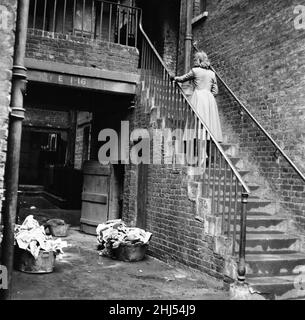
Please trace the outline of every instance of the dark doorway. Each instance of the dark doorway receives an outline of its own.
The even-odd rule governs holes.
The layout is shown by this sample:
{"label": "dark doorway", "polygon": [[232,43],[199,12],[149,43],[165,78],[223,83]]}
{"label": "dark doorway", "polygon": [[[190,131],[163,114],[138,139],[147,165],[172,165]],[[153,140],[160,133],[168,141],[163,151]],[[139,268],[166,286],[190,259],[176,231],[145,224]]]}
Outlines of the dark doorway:
{"label": "dark doorway", "polygon": [[20,184],[39,185],[43,185],[45,181],[44,180],[45,174],[48,167],[58,165],[63,165],[65,161],[67,142],[67,133],[63,131],[41,131],[33,129],[24,128],[22,136],[20,167]]}

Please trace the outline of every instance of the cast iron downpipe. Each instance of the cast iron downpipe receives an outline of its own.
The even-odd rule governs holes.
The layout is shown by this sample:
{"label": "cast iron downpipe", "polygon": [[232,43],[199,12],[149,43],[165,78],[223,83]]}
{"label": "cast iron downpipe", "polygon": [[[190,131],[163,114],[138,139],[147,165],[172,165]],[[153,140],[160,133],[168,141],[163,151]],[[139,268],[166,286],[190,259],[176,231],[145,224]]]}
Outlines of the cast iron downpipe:
{"label": "cast iron downpipe", "polygon": [[193,0],[186,0],[187,1],[186,16],[186,24],[185,43],[185,64],[184,68],[185,73],[189,72],[190,68],[192,44],[192,27],[193,7]]}
{"label": "cast iron downpipe", "polygon": [[24,66],[24,61],[26,45],[27,28],[29,7],[29,0],[18,0],[15,40],[12,78],[11,107],[7,147],[7,154],[5,174],[5,200],[3,216],[3,222],[4,228],[3,232],[2,253],[2,264],[6,266],[8,273],[8,290],[1,290],[1,299],[11,299],[12,292],[12,277],[14,250],[14,230],[16,217],[19,168],[21,140],[22,128],[22,122],[24,118],[23,97],[27,80],[26,79],[26,69]]}

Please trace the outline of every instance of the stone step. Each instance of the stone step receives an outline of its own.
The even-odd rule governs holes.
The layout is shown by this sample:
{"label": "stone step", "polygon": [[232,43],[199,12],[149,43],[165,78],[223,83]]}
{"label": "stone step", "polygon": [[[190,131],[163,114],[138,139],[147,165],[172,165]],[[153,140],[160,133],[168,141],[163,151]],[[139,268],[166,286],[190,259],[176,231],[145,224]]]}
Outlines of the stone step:
{"label": "stone step", "polygon": [[[246,240],[246,249],[247,253],[255,252],[268,253],[285,250],[299,251],[299,239],[296,237],[290,236],[286,234],[282,233],[247,233]],[[239,237],[237,237],[237,243],[239,243]]]}
{"label": "stone step", "polygon": [[28,196],[33,195],[35,196],[41,194],[44,190],[44,186],[40,185],[20,185],[19,184],[18,189],[19,194],[27,195]]}
{"label": "stone step", "polygon": [[241,161],[243,160],[239,157],[229,157],[230,160],[235,167],[236,165],[239,161]]}
{"label": "stone step", "polygon": [[[215,168],[214,169],[213,164],[209,170],[209,167],[206,168],[206,172],[205,175],[207,179],[209,174],[210,174],[211,180],[212,182],[214,178],[214,171],[215,173],[215,181],[218,181],[219,179],[222,181],[224,181],[225,174],[226,172],[226,178],[228,182],[230,178],[230,170],[226,170],[222,169],[220,171],[217,167]],[[243,180],[252,172],[248,170],[237,170],[239,174]],[[234,174],[233,175],[234,177]]]}
{"label": "stone step", "polygon": [[[251,193],[257,191],[261,186],[257,184],[251,183],[252,184],[247,184],[248,188],[249,188]],[[230,186],[229,181],[228,182],[227,180],[225,189],[228,194],[231,190],[233,192],[235,191],[235,187],[234,185]],[[223,194],[224,184],[224,179],[222,179],[221,181],[220,179],[220,185],[221,191]],[[240,193],[242,189],[243,188],[239,185],[237,189],[238,193]],[[210,191],[212,189],[211,185],[210,187]],[[217,187],[215,188],[218,188],[218,184],[217,182]],[[217,181],[218,183],[218,178]]]}
{"label": "stone step", "polygon": [[[286,276],[260,277],[248,278],[247,281],[254,290],[260,293],[269,299],[288,299],[301,297],[305,297],[304,290],[304,281],[305,283],[304,275],[288,275]],[[302,285],[298,285],[298,281],[303,281]]]}
{"label": "stone step", "polygon": [[[256,232],[265,233],[277,231],[279,232],[283,232],[287,230],[287,223],[288,223],[286,219],[281,217],[273,216],[261,215],[263,216],[255,215],[257,216],[252,215],[247,217],[247,231],[250,232]],[[236,219],[236,226],[237,226],[236,230],[239,231],[240,222],[240,218]],[[232,219],[231,221],[231,229],[232,231],[234,226],[234,222]]]}
{"label": "stone step", "polygon": [[[268,200],[260,200],[258,197],[257,199],[253,198],[249,198],[247,204],[247,208],[248,212],[253,211],[257,211],[265,209],[268,210],[269,208],[270,212],[270,213],[274,212],[275,208],[272,202]],[[219,213],[222,213],[223,211],[223,200],[221,196],[219,208]],[[238,199],[237,208],[238,211],[242,210],[241,209],[242,204],[240,199]],[[225,208],[229,208],[230,203],[229,199],[226,199],[225,205],[224,203]],[[234,202],[232,200],[231,205],[233,208]]]}
{"label": "stone step", "polygon": [[[218,171],[217,167],[215,171],[215,174],[216,182],[219,178],[220,176],[220,181],[224,181],[225,176],[226,176],[227,183],[228,182],[230,178],[230,172],[231,171],[227,170],[226,171],[222,169],[223,170]],[[248,177],[251,173],[251,171],[247,170],[237,170],[237,171],[244,182],[247,184],[246,181]],[[212,178],[213,178],[214,172],[213,166],[210,171],[211,177]],[[233,176],[234,178],[234,173]]]}
{"label": "stone step", "polygon": [[220,144],[222,148],[228,156],[233,157],[238,157],[238,152],[239,152],[238,148],[238,144],[228,143],[222,143]]}
{"label": "stone step", "polygon": [[270,217],[274,216],[274,214],[270,212],[258,211],[252,210],[254,211],[251,211],[247,212],[247,217],[249,217],[254,216],[252,217],[261,216],[265,216]]}
{"label": "stone step", "polygon": [[281,254],[274,253],[272,254],[246,254],[247,270],[247,277],[254,277],[263,276],[267,277],[271,276],[290,275],[295,275],[300,273],[301,268],[305,263],[305,254],[301,253],[297,253]]}

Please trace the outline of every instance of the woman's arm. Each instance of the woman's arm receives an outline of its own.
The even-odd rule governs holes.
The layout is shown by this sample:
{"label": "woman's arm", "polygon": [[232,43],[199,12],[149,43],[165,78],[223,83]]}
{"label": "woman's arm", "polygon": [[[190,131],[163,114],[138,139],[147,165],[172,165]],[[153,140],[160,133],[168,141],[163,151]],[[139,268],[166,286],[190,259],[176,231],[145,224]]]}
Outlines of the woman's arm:
{"label": "woman's arm", "polygon": [[185,82],[191,80],[195,79],[194,78],[194,74],[192,69],[191,71],[181,76],[178,76],[174,77],[174,80],[177,82]]}
{"label": "woman's arm", "polygon": [[214,96],[216,96],[218,93],[218,87],[215,73],[213,79],[212,77],[212,82],[211,91]]}

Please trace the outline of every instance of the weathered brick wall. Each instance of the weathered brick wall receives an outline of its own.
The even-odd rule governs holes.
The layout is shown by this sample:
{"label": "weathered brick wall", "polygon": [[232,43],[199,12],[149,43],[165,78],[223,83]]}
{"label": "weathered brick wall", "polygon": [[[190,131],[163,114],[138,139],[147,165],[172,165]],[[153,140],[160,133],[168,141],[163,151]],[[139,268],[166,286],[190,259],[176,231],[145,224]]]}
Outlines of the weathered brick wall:
{"label": "weathered brick wall", "polygon": [[[92,118],[92,114],[90,112],[80,111],[77,116],[76,140],[75,143],[75,150],[74,167],[77,169],[82,169],[83,161],[89,159],[89,149],[88,152],[88,157],[87,159],[83,159],[83,155],[84,149],[86,146],[84,144],[84,140],[85,128],[89,129],[89,133],[90,131]],[[90,144],[90,138],[89,136],[88,147]]]}
{"label": "weathered brick wall", "polygon": [[178,21],[179,15],[179,1],[169,1],[166,6],[163,7],[163,48],[162,57],[164,61],[170,70],[175,73],[177,66],[177,55],[178,41],[179,19]]}
{"label": "weathered brick wall", "polygon": [[135,48],[112,43],[69,35],[64,35],[57,33],[51,33],[38,30],[29,29],[28,32],[27,48],[26,55],[28,58],[76,65],[88,67],[94,67],[105,70],[114,71],[119,71],[137,73],[138,61],[138,50]]}
{"label": "weathered brick wall", "polygon": [[180,19],[179,38],[178,53],[177,70],[177,74],[181,74],[184,73],[184,63],[185,51],[185,47],[184,40],[185,42],[186,22],[186,1],[188,0],[181,0],[180,3]]}
{"label": "weathered brick wall", "polygon": [[8,126],[9,110],[10,98],[11,82],[13,58],[14,46],[14,34],[16,14],[16,0],[2,0],[0,4],[0,80],[0,213],[2,205],[4,181],[4,175],[6,156],[7,144]]}
{"label": "weathered brick wall", "polygon": [[[275,140],[294,161],[300,170],[305,174],[305,129],[304,125],[305,111],[304,103],[305,45],[304,13],[302,22],[295,18],[299,15],[293,11],[297,5],[305,5],[304,0],[254,1],[243,0],[217,1],[207,1],[209,16],[206,21],[201,21],[194,26],[194,39],[199,41],[199,47],[207,52],[215,68],[240,99],[248,108]],[[238,113],[239,109],[228,96],[224,89],[220,87],[220,95],[218,99],[219,108],[225,122],[225,128],[230,128],[240,143],[241,151],[248,155],[260,168],[261,172],[269,181],[278,195],[280,203],[290,210],[293,215],[295,227],[302,233],[305,227],[305,191],[304,184],[281,157],[277,162],[273,155],[273,147],[249,120],[246,116],[243,121]]]}
{"label": "weathered brick wall", "polygon": [[143,26],[144,30],[169,69],[174,73],[176,72],[177,64],[177,52],[179,37],[179,22],[180,0],[156,0],[152,1],[141,1],[139,4],[143,11]]}
{"label": "weathered brick wall", "polygon": [[196,203],[188,199],[188,184],[186,168],[174,169],[167,165],[150,165],[148,173],[148,186],[147,217],[147,228],[153,235],[150,247],[150,253],[162,260],[179,262],[193,268],[204,272],[218,279],[224,279],[223,271],[224,265],[224,261],[218,254],[214,253],[214,239],[205,234],[203,223],[195,219],[196,213]]}

